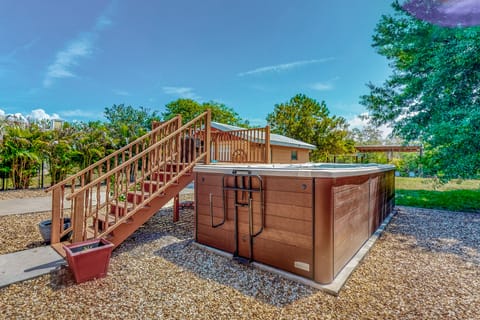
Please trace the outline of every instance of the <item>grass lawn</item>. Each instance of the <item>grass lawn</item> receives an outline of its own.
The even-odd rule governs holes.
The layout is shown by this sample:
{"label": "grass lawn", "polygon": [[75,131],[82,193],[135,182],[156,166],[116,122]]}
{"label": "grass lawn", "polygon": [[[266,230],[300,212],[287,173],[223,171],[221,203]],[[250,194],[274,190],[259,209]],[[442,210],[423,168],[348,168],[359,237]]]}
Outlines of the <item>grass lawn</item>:
{"label": "grass lawn", "polygon": [[453,180],[446,184],[435,188],[432,179],[396,177],[396,205],[420,207],[426,208],[441,209],[453,211],[480,212],[480,180],[465,180],[461,181]]}

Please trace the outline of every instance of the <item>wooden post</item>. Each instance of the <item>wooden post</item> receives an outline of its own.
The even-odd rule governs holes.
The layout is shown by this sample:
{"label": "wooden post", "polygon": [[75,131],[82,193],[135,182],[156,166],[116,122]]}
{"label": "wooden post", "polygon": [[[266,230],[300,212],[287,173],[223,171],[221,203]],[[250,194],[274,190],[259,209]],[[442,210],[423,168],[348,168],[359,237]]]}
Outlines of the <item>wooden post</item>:
{"label": "wooden post", "polygon": [[271,127],[267,126],[265,128],[265,154],[266,152],[265,158],[265,162],[267,163],[271,163],[271,154],[270,135],[270,128]]}
{"label": "wooden post", "polygon": [[85,201],[84,203],[85,197],[85,191],[78,193],[77,198],[74,198],[74,206],[72,214],[73,220],[73,240],[72,238],[73,243],[83,241],[83,233],[84,219]]}
{"label": "wooden post", "polygon": [[179,221],[179,210],[180,206],[179,199],[179,194],[178,194],[174,197],[173,214],[173,222],[175,222]]}
{"label": "wooden post", "polygon": [[205,126],[206,137],[205,140],[205,149],[206,153],[205,164],[210,164],[211,160],[211,144],[210,146],[211,140],[211,110],[207,108],[207,114]]}
{"label": "wooden post", "polygon": [[[182,134],[180,133],[179,132],[177,139],[176,148],[177,158],[176,156],[177,162],[177,166],[176,170],[177,174],[181,169],[180,168],[180,162],[182,162],[182,156],[181,156],[183,152],[182,149],[182,142],[181,138]],[[177,129],[181,128],[182,126],[182,116],[180,115],[178,115],[177,124]],[[183,170],[183,165],[182,168]]]}
{"label": "wooden post", "polygon": [[219,137],[217,133],[214,137],[214,160],[220,161],[219,160],[219,148],[218,137]]}
{"label": "wooden post", "polygon": [[51,244],[60,243],[60,228],[64,226],[60,226],[61,213],[61,209],[62,187],[58,187],[52,190],[52,204],[51,237]]}

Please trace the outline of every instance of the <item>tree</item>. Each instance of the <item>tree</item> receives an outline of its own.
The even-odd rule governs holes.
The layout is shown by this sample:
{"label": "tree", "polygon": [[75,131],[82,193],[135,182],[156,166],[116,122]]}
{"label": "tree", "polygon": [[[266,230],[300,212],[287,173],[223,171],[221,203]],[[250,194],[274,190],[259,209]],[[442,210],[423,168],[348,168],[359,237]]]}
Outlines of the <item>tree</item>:
{"label": "tree", "polygon": [[362,129],[357,128],[353,128],[350,134],[351,139],[355,141],[355,144],[362,145],[378,145],[382,144],[382,138],[381,131],[376,127],[370,124],[366,124]]}
{"label": "tree", "polygon": [[46,160],[48,166],[48,170],[51,180],[51,186],[65,179],[75,166],[76,165],[75,160],[79,153],[75,149],[75,128],[65,122],[62,129],[48,130],[43,131],[43,133],[41,137],[40,150]]}
{"label": "tree", "polygon": [[73,135],[74,143],[74,151],[75,153],[74,158],[76,162],[81,169],[85,168],[99,160],[115,150],[116,148],[113,138],[110,136],[110,132],[104,124],[98,121],[92,121],[87,123],[82,122],[73,124],[74,129],[75,131]]}
{"label": "tree", "polygon": [[13,124],[6,127],[0,147],[0,155],[2,171],[10,174],[14,189],[28,188],[31,179],[36,173],[41,160],[39,153],[39,144],[40,131],[38,127],[34,124],[27,126]]}
{"label": "tree", "polygon": [[403,10],[397,0],[392,4],[395,11],[392,15],[383,16],[377,25],[373,39],[373,47],[389,60],[393,72],[381,86],[368,83],[370,93],[361,97],[361,102],[369,111],[374,125],[391,124],[395,134],[409,142],[414,141],[421,142],[431,157],[430,168],[445,179],[457,177],[468,177],[476,175],[480,166],[480,90],[480,27],[462,28],[443,28],[415,19]]}
{"label": "tree", "polygon": [[136,108],[122,104],[116,105],[115,104],[111,107],[106,107],[103,114],[108,121],[108,127],[111,132],[111,136],[117,140],[117,147],[119,148],[128,144],[144,134],[151,129],[152,122],[160,120],[160,117],[156,111],[152,112],[147,108],[142,107]]}
{"label": "tree", "polygon": [[166,112],[163,113],[164,120],[168,120],[178,115],[182,115],[182,122],[186,123],[193,119],[204,112],[209,108],[211,111],[212,121],[215,121],[227,124],[243,127],[248,127],[249,123],[241,118],[233,109],[223,104],[212,101],[203,103],[201,104],[191,99],[178,99],[171,102],[166,105]]}
{"label": "tree", "polygon": [[348,125],[346,121],[343,117],[330,116],[329,111],[324,101],[319,102],[302,94],[298,94],[287,102],[275,105],[274,112],[267,114],[267,122],[271,127],[273,133],[277,133],[315,145],[317,148],[311,155],[312,160],[316,161],[324,159],[330,154],[341,154],[353,151],[353,141],[347,139],[348,131]]}

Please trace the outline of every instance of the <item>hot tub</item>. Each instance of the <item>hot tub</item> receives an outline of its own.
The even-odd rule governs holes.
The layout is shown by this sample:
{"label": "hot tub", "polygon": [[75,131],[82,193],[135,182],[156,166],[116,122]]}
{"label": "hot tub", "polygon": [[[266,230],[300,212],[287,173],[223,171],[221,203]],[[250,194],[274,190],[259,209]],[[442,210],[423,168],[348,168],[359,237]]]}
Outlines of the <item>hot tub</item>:
{"label": "hot tub", "polygon": [[195,238],[198,243],[228,252],[241,261],[255,261],[296,274],[322,284],[330,283],[391,212],[394,206],[394,167],[389,165],[311,164],[294,165],[278,164],[252,165],[215,164],[211,165],[199,165],[194,168],[196,209],[195,216]]}

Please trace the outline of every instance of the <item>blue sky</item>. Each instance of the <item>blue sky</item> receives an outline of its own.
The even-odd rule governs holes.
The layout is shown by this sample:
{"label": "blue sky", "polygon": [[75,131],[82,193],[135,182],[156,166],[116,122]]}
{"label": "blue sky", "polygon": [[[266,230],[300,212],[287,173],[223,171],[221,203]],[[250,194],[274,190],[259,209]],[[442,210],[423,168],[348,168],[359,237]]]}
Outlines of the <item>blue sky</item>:
{"label": "blue sky", "polygon": [[66,120],[89,120],[102,119],[104,107],[122,103],[163,111],[165,104],[178,98],[191,98],[201,102],[212,100],[226,104],[254,124],[264,124],[266,115],[273,110],[275,104],[284,102],[300,92],[320,101],[324,100],[332,114],[344,116],[353,123],[355,116],[366,111],[358,103],[360,95],[367,93],[366,82],[381,83],[390,72],[386,61],[371,48],[373,30],[381,15],[392,12],[389,0],[356,1],[352,0],[249,0],[239,1],[217,0],[179,0],[171,1],[95,0],[75,1],[53,0],[0,0],[0,113],[22,113],[26,115],[39,108],[51,116],[55,114]]}

